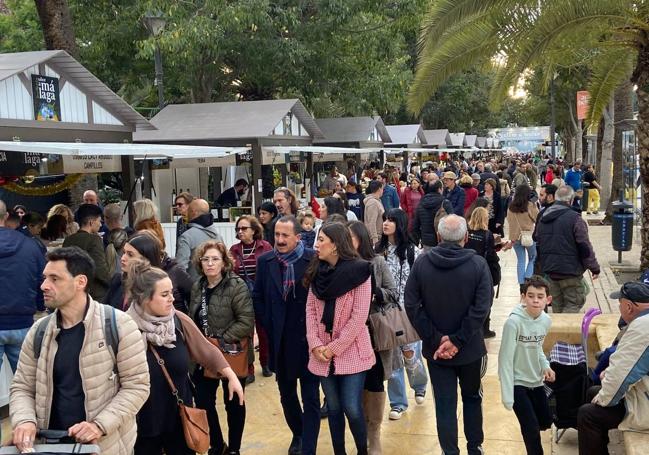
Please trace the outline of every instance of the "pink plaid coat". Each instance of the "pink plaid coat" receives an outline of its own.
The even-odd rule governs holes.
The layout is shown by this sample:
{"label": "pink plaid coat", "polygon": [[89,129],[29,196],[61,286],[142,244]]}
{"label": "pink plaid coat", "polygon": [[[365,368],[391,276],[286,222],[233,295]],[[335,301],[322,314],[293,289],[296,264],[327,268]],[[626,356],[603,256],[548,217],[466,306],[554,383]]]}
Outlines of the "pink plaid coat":
{"label": "pink plaid coat", "polygon": [[336,303],[333,330],[331,335],[325,332],[325,326],[321,322],[324,306],[324,301],[319,299],[309,290],[306,306],[306,319],[307,339],[309,346],[309,360],[308,367],[311,372],[318,376],[328,376],[330,361],[326,362],[317,360],[312,353],[313,348],[324,346],[329,347],[333,353],[334,370],[336,375],[353,374],[371,369],[375,362],[375,357],[366,323],[369,312],[371,297],[371,277],[366,282],[349,292],[337,298]]}

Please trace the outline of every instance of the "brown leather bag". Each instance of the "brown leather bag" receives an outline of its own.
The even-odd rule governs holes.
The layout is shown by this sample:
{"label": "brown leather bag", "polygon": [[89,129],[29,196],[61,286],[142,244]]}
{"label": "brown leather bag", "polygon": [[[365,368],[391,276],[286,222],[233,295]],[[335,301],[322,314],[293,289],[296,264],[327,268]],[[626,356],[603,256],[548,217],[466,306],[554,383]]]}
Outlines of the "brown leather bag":
{"label": "brown leather bag", "polygon": [[157,351],[153,345],[149,344],[151,350],[162,370],[172,392],[177,402],[178,407],[186,443],[189,449],[201,453],[207,452],[210,446],[210,441],[209,426],[205,410],[185,405],[179,395],[179,393],[165,366],[165,362],[160,357]]}
{"label": "brown leather bag", "polygon": [[[235,373],[238,378],[245,378],[248,374],[248,356],[249,338],[245,338],[240,341],[240,348],[237,348],[236,352],[224,349],[219,339],[212,337],[207,337],[207,340],[218,348],[222,353],[229,365]],[[221,378],[222,376],[216,372],[205,369],[204,376],[208,378]]]}

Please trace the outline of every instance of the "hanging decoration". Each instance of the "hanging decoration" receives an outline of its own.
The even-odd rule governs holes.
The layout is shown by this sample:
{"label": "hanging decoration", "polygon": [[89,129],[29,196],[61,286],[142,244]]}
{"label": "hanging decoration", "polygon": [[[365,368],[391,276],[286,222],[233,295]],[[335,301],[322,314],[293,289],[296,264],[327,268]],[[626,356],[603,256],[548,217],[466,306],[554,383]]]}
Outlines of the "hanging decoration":
{"label": "hanging decoration", "polygon": [[2,189],[25,196],[50,196],[69,189],[81,179],[82,174],[72,174],[67,176],[61,181],[53,184],[41,186],[29,186],[20,182],[20,179],[16,182],[8,182],[2,185]]}

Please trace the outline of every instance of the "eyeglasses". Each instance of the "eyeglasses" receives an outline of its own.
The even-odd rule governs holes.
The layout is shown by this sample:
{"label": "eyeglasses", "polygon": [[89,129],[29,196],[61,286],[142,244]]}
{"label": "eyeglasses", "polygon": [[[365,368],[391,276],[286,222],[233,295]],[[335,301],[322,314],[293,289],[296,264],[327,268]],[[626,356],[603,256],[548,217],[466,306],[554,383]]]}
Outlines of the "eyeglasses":
{"label": "eyeglasses", "polygon": [[176,207],[180,207],[185,205],[184,203],[180,202],[179,202],[175,204]]}
{"label": "eyeglasses", "polygon": [[235,227],[235,232],[245,231],[246,230],[251,228],[251,226],[242,226],[240,227]]}
{"label": "eyeglasses", "polygon": [[198,260],[200,260],[200,262],[206,264],[217,263],[221,261],[222,261],[222,259],[218,257],[202,257]]}

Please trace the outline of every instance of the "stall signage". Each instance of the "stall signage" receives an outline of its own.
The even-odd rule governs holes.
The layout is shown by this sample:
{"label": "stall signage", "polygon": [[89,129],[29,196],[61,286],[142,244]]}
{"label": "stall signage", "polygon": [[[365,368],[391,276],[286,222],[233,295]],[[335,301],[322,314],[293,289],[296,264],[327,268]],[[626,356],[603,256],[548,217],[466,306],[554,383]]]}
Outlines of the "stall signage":
{"label": "stall signage", "polygon": [[58,122],[62,121],[61,116],[59,82],[58,78],[43,76],[34,74],[32,76],[32,88],[34,111],[34,118],[38,121],[51,121]]}
{"label": "stall signage", "polygon": [[306,160],[306,155],[304,152],[296,151],[292,151],[287,155],[288,159],[288,163],[296,163],[305,162]]}
{"label": "stall signage", "polygon": [[68,174],[77,173],[96,173],[121,172],[122,168],[121,164],[121,160],[119,156],[111,155],[73,155],[69,156],[63,156],[63,172]]}
{"label": "stall signage", "polygon": [[245,163],[249,163],[252,164],[253,160],[253,154],[252,150],[249,150],[244,153],[242,153],[236,154],[236,165],[240,165]]}
{"label": "stall signage", "polygon": [[23,176],[28,174],[30,170],[34,170],[38,172],[41,160],[39,153],[28,153],[4,151],[0,151],[0,175],[7,176]]}

